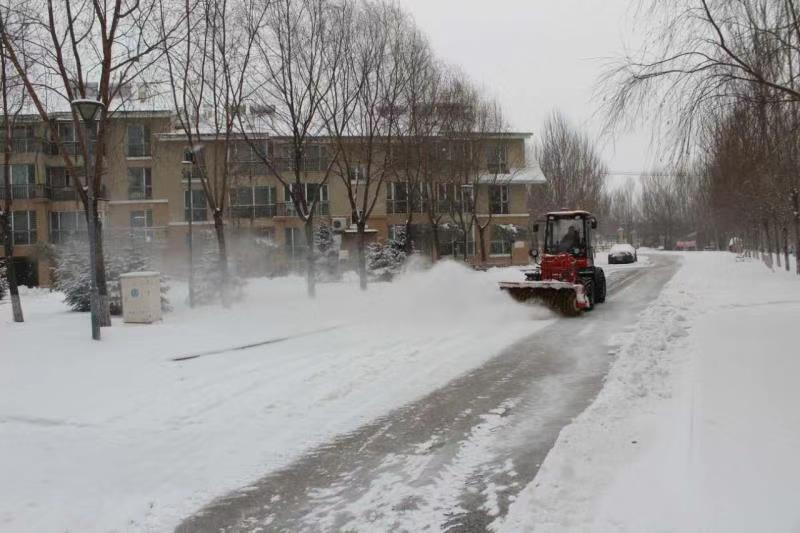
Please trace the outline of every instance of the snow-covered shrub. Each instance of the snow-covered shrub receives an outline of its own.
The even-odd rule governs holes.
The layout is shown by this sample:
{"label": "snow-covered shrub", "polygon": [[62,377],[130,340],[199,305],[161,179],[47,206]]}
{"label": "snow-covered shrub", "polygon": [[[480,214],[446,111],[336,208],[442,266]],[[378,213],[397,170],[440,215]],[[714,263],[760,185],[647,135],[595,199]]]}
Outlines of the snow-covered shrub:
{"label": "snow-covered shrub", "polygon": [[[89,266],[89,247],[85,240],[73,239],[55,248],[54,288],[65,294],[65,302],[74,311],[86,312],[90,310],[90,298],[91,278]],[[120,281],[120,275],[125,273],[150,270],[150,259],[142,245],[133,242],[117,245],[107,241],[106,248],[106,279],[111,315],[118,315],[122,314],[122,301]],[[167,277],[161,276],[161,292],[162,310],[169,311],[170,307],[167,297],[169,287]]]}
{"label": "snow-covered shrub", "polygon": [[64,294],[66,303],[73,311],[86,312],[90,310],[90,293],[91,281],[89,267],[89,249],[86,241],[72,240],[55,248],[55,267],[53,272],[54,278],[53,287]]}
{"label": "snow-covered shrub", "polygon": [[405,235],[398,235],[398,238],[391,240],[386,244],[376,243],[371,243],[368,248],[367,253],[367,270],[370,277],[378,280],[389,281],[396,275],[401,272],[408,256],[404,250],[405,246]]}
{"label": "snow-covered shrub", "polygon": [[[194,283],[194,304],[199,305],[207,305],[222,302],[223,294],[223,278],[218,247],[215,241],[208,240],[198,261],[195,262]],[[229,257],[228,264],[228,278],[226,298],[227,304],[242,300],[244,293],[245,280],[239,276],[234,264]]]}
{"label": "snow-covered shrub", "polygon": [[314,236],[316,263],[316,272],[318,281],[333,281],[341,279],[341,274],[339,271],[339,249],[332,229],[326,224],[321,224],[316,230]]}

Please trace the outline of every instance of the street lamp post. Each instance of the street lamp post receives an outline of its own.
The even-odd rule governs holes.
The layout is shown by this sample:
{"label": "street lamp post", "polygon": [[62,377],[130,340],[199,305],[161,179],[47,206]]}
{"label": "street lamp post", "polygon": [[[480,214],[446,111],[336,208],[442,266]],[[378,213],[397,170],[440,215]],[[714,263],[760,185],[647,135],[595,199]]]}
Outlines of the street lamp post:
{"label": "street lamp post", "polygon": [[188,281],[189,285],[189,304],[190,308],[194,308],[194,279],[193,256],[193,219],[194,215],[193,204],[192,175],[192,166],[194,162],[194,153],[189,150],[184,152],[184,157],[182,162],[184,175],[187,181],[188,211],[188,233],[187,237],[188,241],[189,267]]}
{"label": "street lamp post", "polygon": [[97,115],[104,106],[101,101],[86,99],[78,99],[71,102],[71,107],[82,119],[85,131],[85,139],[87,150],[87,158],[84,164],[88,201],[89,216],[87,221],[89,228],[88,232],[90,253],[90,278],[91,282],[90,297],[91,330],[93,340],[101,340],[99,313],[99,295],[97,281],[96,261],[97,257],[97,206],[96,193],[94,185],[94,178],[92,174],[94,160],[93,156],[94,148],[90,140],[90,133]]}

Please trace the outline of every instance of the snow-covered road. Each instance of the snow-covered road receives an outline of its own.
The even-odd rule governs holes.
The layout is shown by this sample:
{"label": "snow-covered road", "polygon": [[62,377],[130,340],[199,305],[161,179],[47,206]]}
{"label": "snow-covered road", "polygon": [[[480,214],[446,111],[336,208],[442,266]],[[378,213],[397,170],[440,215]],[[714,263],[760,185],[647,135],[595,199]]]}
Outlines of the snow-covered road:
{"label": "snow-covered road", "polygon": [[559,320],[514,344],[492,359],[430,394],[348,434],[314,449],[297,461],[251,485],[214,502],[178,527],[182,532],[257,531],[437,531],[484,531],[503,516],[519,492],[531,482],[563,427],[586,408],[600,390],[620,333],[631,329],[679,267],[679,257],[658,254],[641,265],[610,267],[608,303],[579,318]]}
{"label": "snow-covered road", "polygon": [[800,279],[792,272],[768,268],[756,258],[739,259],[728,253],[681,253],[683,267],[631,329],[619,338],[621,347],[603,388],[593,404],[563,430],[535,479],[520,494],[507,515],[495,525],[498,532],[562,533],[574,531],[604,533],[655,531],[675,533],[694,532],[749,532],[792,533],[800,532],[800,411],[796,408],[800,402],[800,353],[797,348],[797,320],[800,315]]}

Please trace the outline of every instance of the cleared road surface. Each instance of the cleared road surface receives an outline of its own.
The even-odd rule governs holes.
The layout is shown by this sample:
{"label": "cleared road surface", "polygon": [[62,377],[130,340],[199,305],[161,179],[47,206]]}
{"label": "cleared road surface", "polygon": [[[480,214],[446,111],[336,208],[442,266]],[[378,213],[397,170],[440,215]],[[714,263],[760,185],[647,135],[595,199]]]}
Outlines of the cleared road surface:
{"label": "cleared road surface", "polygon": [[677,270],[679,258],[654,254],[649,267],[618,267],[609,272],[608,300],[595,311],[573,319],[562,319],[508,348],[489,362],[425,397],[307,454],[302,459],[246,488],[215,501],[177,527],[177,532],[217,532],[427,531],[484,532],[495,519],[504,515],[518,492],[531,482],[562,428],[585,409],[599,391],[615,352],[614,335],[634,325],[638,314],[652,301]]}

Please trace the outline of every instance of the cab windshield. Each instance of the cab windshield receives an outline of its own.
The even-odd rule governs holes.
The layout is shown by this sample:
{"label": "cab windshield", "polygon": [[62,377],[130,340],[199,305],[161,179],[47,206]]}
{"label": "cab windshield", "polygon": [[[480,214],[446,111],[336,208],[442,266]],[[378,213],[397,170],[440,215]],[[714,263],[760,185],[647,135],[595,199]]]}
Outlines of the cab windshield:
{"label": "cab windshield", "polygon": [[548,227],[546,247],[545,252],[549,254],[570,253],[574,255],[580,255],[583,251],[586,245],[584,226],[584,221],[579,218],[567,218],[548,220]]}

